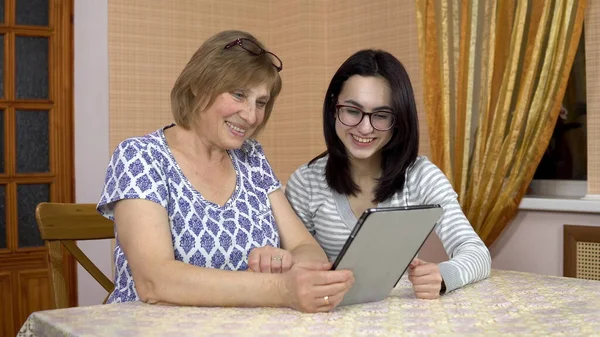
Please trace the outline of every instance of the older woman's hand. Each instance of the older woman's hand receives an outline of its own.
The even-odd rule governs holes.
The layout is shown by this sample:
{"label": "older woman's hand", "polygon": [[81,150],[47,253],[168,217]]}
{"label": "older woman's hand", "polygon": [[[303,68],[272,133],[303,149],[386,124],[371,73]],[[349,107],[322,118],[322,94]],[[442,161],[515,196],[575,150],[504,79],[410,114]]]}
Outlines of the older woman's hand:
{"label": "older woman's hand", "polygon": [[249,271],[268,273],[282,273],[288,271],[291,267],[293,263],[293,258],[290,252],[282,249],[268,246],[253,249],[249,254],[248,261]]}
{"label": "older woman's hand", "polygon": [[434,263],[426,262],[417,258],[415,258],[409,266],[408,274],[408,278],[413,285],[413,287],[416,297],[420,299],[435,299],[440,297],[440,293],[442,281],[442,277],[438,265]]}
{"label": "older woman's hand", "polygon": [[354,283],[354,276],[350,270],[331,270],[331,263],[327,263],[315,261],[299,261],[292,266],[290,270],[281,275],[283,281],[280,286],[280,294],[282,295],[285,305],[298,311],[314,313],[315,312],[327,312],[333,310],[343,299],[345,295]]}

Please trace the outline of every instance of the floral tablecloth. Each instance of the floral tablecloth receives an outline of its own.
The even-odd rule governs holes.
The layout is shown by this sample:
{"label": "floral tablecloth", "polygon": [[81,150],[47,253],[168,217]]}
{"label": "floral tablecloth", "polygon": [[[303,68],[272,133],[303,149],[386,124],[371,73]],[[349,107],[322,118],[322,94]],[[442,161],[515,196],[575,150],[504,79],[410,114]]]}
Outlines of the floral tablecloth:
{"label": "floral tablecloth", "polygon": [[305,314],[282,308],[214,308],[178,307],[151,305],[138,302],[82,307],[32,313],[17,336],[215,336],[238,335],[263,336],[296,336],[407,335],[497,335],[502,334],[525,335],[564,335],[581,336],[600,335],[600,282],[507,271],[493,270],[490,278],[447,294],[438,300],[416,300],[408,280],[403,278],[385,301],[337,308],[333,313]]}

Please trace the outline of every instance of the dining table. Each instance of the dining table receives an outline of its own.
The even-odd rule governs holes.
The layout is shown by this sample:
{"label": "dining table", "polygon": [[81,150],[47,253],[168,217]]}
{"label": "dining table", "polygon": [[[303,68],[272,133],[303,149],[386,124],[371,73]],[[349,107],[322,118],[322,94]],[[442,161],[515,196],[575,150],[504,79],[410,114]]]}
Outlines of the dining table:
{"label": "dining table", "polygon": [[539,274],[493,269],[489,277],[481,281],[462,287],[433,300],[417,299],[407,278],[403,277],[385,300],[339,307],[328,313],[303,313],[287,308],[260,307],[256,308],[173,306],[148,304],[141,302],[132,302],[85,306],[35,312],[30,315],[20,330],[17,336],[239,336],[404,336],[421,335],[436,336],[465,335],[487,336],[498,335],[523,335],[546,336],[560,335],[583,336],[600,336],[600,281],[543,275]]}

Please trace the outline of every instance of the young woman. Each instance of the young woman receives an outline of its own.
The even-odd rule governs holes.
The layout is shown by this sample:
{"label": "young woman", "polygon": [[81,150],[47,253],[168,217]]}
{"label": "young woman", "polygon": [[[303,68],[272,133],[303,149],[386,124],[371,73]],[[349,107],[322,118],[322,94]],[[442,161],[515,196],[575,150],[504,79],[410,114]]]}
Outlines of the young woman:
{"label": "young woman", "polygon": [[285,189],[286,195],[296,213],[326,252],[330,261],[336,258],[357,220],[364,210],[372,207],[435,204],[442,205],[444,212],[435,230],[451,260],[436,264],[414,259],[409,269],[409,277],[417,297],[431,299],[468,284],[488,277],[491,266],[489,251],[465,217],[457,200],[457,195],[443,173],[425,157],[418,155],[418,120],[412,87],[405,69],[395,57],[385,51],[365,50],[356,53],[344,62],[333,77],[326,93],[323,110],[323,124],[327,151],[297,169],[291,177]]}
{"label": "young woman", "polygon": [[225,31],[212,36],[194,54],[175,83],[171,94],[172,112],[175,123],[144,136],[127,139],[117,146],[107,169],[106,182],[98,208],[102,215],[115,221],[117,244],[115,250],[115,289],[107,302],[143,301],[150,303],[207,306],[284,306],[307,312],[329,311],[339,304],[354,281],[350,271],[331,271],[324,252],[295,215],[287,201],[259,143],[252,138],[267,122],[281,86],[279,72],[282,68],[281,61],[250,34],[238,31]]}

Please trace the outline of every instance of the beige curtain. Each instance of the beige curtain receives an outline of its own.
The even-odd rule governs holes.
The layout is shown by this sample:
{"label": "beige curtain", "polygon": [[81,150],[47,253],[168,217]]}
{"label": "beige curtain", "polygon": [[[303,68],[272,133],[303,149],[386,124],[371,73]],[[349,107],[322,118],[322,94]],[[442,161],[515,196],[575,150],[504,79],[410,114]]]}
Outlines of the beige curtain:
{"label": "beige curtain", "polygon": [[420,59],[424,89],[424,105],[427,114],[431,153],[430,159],[444,171],[458,193],[461,206],[476,231],[488,246],[493,243],[513,217],[549,142],[557,118],[582,29],[586,0],[489,0],[457,1],[417,0],[417,16]]}

